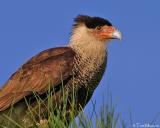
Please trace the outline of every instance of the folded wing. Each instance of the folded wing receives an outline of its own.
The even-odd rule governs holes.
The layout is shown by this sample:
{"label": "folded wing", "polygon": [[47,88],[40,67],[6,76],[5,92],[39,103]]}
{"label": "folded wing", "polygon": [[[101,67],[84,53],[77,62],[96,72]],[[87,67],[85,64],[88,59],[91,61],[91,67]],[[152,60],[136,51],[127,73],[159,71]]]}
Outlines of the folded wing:
{"label": "folded wing", "polygon": [[66,47],[63,47],[59,48],[52,48],[44,51],[33,57],[14,73],[2,88],[0,92],[0,111],[2,111],[10,107],[13,102],[15,103],[19,101],[25,97],[32,94],[34,92],[41,94],[45,93],[49,86],[52,86],[53,88],[57,85],[58,85],[62,82],[62,78],[64,80],[71,77],[72,73],[73,64],[73,60],[75,55],[75,52],[70,48]]}

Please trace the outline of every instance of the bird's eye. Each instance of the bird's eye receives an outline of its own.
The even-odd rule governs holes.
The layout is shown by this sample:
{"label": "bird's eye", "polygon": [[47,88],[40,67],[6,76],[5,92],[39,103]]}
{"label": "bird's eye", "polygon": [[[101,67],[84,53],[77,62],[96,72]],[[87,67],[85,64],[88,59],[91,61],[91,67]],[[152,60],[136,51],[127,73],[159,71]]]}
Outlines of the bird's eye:
{"label": "bird's eye", "polygon": [[101,30],[101,26],[97,26],[96,29],[97,30]]}

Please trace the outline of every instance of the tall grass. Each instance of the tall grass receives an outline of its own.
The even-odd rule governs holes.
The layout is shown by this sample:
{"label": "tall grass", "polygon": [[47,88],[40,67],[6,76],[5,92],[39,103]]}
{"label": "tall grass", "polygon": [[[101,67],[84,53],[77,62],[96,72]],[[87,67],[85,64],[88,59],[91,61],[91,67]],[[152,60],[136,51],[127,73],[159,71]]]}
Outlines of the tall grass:
{"label": "tall grass", "polygon": [[[0,128],[29,128],[27,127],[34,128],[125,128],[125,124],[121,120],[120,114],[116,114],[115,109],[115,107],[111,104],[107,104],[110,102],[105,103],[101,105],[101,109],[97,112],[95,106],[96,106],[96,102],[92,103],[92,108],[90,112],[90,115],[84,113],[83,108],[77,109],[76,108],[76,104],[75,93],[72,94],[71,99],[69,102],[71,106],[71,108],[68,112],[67,107],[68,97],[68,93],[65,93],[62,98],[63,105],[55,105],[55,107],[53,107],[53,99],[54,95],[52,91],[49,90],[47,94],[48,103],[44,105],[44,101],[37,95],[35,93],[35,97],[37,101],[39,109],[43,106],[43,107],[47,107],[47,115],[48,119],[46,120],[42,120],[46,123],[42,124],[39,124],[41,123],[36,120],[37,116],[40,120],[41,116],[39,113],[34,112],[34,110],[32,110],[32,108],[28,110],[28,116],[29,116],[32,123],[27,124],[25,125],[19,122],[20,119],[13,120],[9,115],[11,114],[5,115],[4,116],[4,120],[8,123],[0,124]],[[29,103],[28,103],[26,99],[26,103],[30,108]],[[45,112],[44,115],[46,114]]]}

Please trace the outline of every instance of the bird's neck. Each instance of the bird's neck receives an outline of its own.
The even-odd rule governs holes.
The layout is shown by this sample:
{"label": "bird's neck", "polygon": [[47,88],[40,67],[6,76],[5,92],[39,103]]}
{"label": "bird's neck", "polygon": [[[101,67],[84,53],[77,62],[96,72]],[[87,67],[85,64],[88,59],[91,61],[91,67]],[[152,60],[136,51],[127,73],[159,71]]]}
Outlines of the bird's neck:
{"label": "bird's neck", "polygon": [[71,47],[75,52],[81,56],[83,57],[81,58],[88,58],[93,59],[97,61],[99,61],[104,60],[104,59],[106,55],[106,43],[95,39],[91,34],[86,31],[85,27],[81,26],[83,27],[75,28],[77,29],[73,30],[73,33],[70,40],[69,47]]}

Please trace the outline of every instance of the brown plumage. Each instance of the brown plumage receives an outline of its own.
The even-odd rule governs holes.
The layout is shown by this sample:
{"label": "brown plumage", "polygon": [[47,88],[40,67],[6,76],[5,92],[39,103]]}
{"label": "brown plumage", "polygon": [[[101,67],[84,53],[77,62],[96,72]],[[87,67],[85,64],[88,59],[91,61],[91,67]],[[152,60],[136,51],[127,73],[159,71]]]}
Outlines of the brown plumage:
{"label": "brown plumage", "polygon": [[[25,104],[25,100],[30,101],[30,106],[36,109],[37,103],[34,97],[34,93],[40,96],[42,100],[46,99],[46,93],[49,87],[55,91],[54,97],[53,104],[57,104],[61,105],[60,97],[62,96],[61,90],[63,84],[65,91],[73,92],[73,88],[76,88],[77,97],[76,98],[78,105],[84,107],[91,97],[95,88],[96,88],[102,77],[105,70],[107,60],[106,43],[108,40],[116,38],[120,40],[121,36],[120,33],[112,26],[110,22],[104,19],[97,17],[92,17],[80,15],[75,20],[76,23],[73,27],[71,39],[69,45],[65,47],[53,48],[44,51],[33,57],[18,69],[9,79],[2,88],[0,92],[0,119],[3,114],[13,105],[16,109],[20,109],[19,116],[24,120],[26,116],[26,113],[29,107]],[[40,112],[47,113],[47,110],[42,107]],[[21,105],[22,107],[20,110]]]}
{"label": "brown plumage", "polygon": [[62,47],[60,48],[52,48],[44,51],[35,56],[22,66],[18,71],[13,74],[7,82],[2,89],[0,93],[0,111],[2,111],[8,108],[12,103],[13,102],[15,103],[27,96],[33,94],[31,93],[36,92],[40,95],[46,92],[49,87],[49,83],[55,86],[61,83],[62,80],[60,76],[62,75],[63,80],[64,80],[70,77],[73,66],[73,59],[75,55],[75,52],[71,49],[66,47]]}

